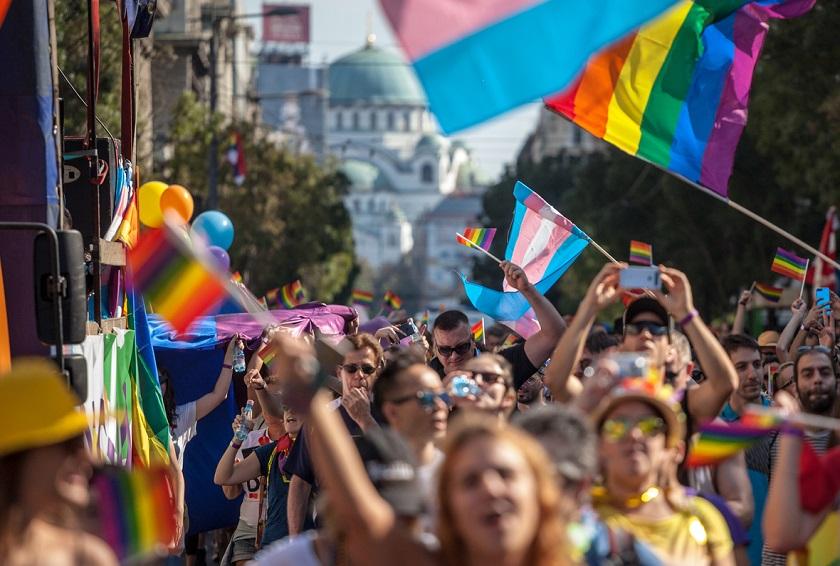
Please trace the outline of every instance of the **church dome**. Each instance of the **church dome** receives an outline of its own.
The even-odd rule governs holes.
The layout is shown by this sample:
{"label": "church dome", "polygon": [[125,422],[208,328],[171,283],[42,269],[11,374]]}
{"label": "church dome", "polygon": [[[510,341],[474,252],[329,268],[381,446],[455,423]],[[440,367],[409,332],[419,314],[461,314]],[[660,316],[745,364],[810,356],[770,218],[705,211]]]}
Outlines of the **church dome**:
{"label": "church dome", "polygon": [[376,166],[366,162],[355,160],[346,160],[339,166],[338,170],[348,178],[352,192],[359,192],[388,191],[390,187],[387,179]]}
{"label": "church dome", "polygon": [[384,104],[427,105],[427,100],[411,66],[394,53],[380,49],[370,44],[363,48],[339,59],[329,66],[328,77],[331,103],[366,102],[376,104]]}
{"label": "church dome", "polygon": [[432,152],[437,152],[443,149],[447,144],[446,138],[438,134],[424,134],[417,143],[416,148],[417,151],[428,150]]}

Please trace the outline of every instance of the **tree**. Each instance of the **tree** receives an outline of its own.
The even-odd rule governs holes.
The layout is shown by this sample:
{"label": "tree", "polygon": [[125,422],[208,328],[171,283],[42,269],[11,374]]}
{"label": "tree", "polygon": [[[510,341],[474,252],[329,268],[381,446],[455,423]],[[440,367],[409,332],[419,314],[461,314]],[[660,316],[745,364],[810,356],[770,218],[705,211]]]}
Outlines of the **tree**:
{"label": "tree", "polygon": [[[207,157],[213,132],[219,136],[219,208],[231,217],[236,231],[234,243],[230,251],[232,269],[242,272],[249,287],[258,294],[300,278],[310,298],[324,301],[345,300],[349,295],[350,276],[355,264],[350,219],[342,200],[347,188],[343,178],[330,166],[320,166],[309,156],[296,155],[269,140],[265,132],[246,122],[225,126],[219,116],[210,117],[205,106],[200,105],[191,93],[185,93],[176,107],[169,141],[173,153],[157,177],[188,187],[200,205],[206,197],[207,177]],[[243,132],[244,152],[248,169],[243,186],[234,185],[232,168],[225,161],[226,141],[231,131]]]}

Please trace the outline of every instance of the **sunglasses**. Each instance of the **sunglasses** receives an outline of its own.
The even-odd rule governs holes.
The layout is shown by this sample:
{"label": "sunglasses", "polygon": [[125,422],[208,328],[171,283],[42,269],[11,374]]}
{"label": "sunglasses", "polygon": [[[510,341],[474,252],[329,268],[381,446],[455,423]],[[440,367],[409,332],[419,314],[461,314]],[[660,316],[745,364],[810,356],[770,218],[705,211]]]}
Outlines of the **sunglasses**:
{"label": "sunglasses", "polygon": [[419,391],[412,395],[392,400],[389,402],[396,404],[402,404],[409,401],[414,400],[418,402],[422,409],[428,412],[433,412],[436,408],[438,398],[448,407],[452,406],[452,401],[449,395],[444,392],[436,392],[428,390],[424,391]]}
{"label": "sunglasses", "polygon": [[797,349],[797,355],[802,355],[806,353],[812,352],[816,352],[825,354],[830,357],[833,354],[830,348],[820,345],[815,345],[813,346],[802,346]]}
{"label": "sunglasses", "polygon": [[360,370],[366,375],[372,375],[376,371],[376,367],[371,365],[367,364],[360,365],[351,363],[352,364],[345,364],[340,367],[349,374],[353,374]]}
{"label": "sunglasses", "polygon": [[472,341],[468,341],[456,345],[452,347],[448,346],[437,346],[437,350],[439,354],[446,358],[450,357],[454,353],[458,355],[463,355],[470,351],[472,347]]}
{"label": "sunglasses", "polygon": [[662,418],[654,416],[650,416],[639,419],[625,418],[615,418],[605,420],[601,428],[601,433],[606,440],[610,442],[618,442],[628,437],[632,430],[638,428],[645,438],[652,438],[664,432],[666,428],[665,422]]}
{"label": "sunglasses", "polygon": [[655,323],[654,322],[642,321],[643,322],[629,323],[625,325],[625,334],[635,336],[640,334],[646,330],[653,336],[663,336],[667,334],[669,330],[667,326]]}

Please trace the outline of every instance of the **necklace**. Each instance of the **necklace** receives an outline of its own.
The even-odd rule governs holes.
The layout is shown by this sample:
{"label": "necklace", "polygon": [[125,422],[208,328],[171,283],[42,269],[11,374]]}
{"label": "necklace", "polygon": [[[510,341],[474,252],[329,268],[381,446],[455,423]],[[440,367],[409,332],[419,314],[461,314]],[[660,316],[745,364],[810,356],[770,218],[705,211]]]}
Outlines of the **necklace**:
{"label": "necklace", "polygon": [[[657,486],[651,486],[638,495],[629,497],[621,502],[621,506],[626,509],[635,509],[654,500],[660,495],[661,491]],[[614,499],[609,495],[605,486],[596,486],[592,488],[592,496],[595,503],[615,503]]]}

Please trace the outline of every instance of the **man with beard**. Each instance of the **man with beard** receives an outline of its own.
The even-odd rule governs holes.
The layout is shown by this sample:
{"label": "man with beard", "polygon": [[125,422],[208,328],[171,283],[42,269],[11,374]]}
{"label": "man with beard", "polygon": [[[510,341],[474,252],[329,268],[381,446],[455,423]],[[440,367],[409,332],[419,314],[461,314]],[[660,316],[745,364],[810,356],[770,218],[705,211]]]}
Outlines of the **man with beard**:
{"label": "man with beard", "polygon": [[[837,394],[838,381],[831,356],[831,350],[823,346],[806,346],[799,349],[794,364],[795,384],[802,413],[832,417]],[[832,441],[832,430],[807,427],[804,432],[804,439],[818,455],[825,453]],[[769,442],[769,455],[765,461],[767,474],[771,477],[777,462],[780,445],[780,433],[773,434]],[[787,553],[775,551],[765,545],[763,549],[761,562],[763,566],[785,566]]]}
{"label": "man with beard", "polygon": [[520,386],[517,391],[517,404],[516,408],[518,412],[524,412],[542,406],[546,404],[545,393],[545,387],[542,378],[542,373],[538,372],[533,375]]}

